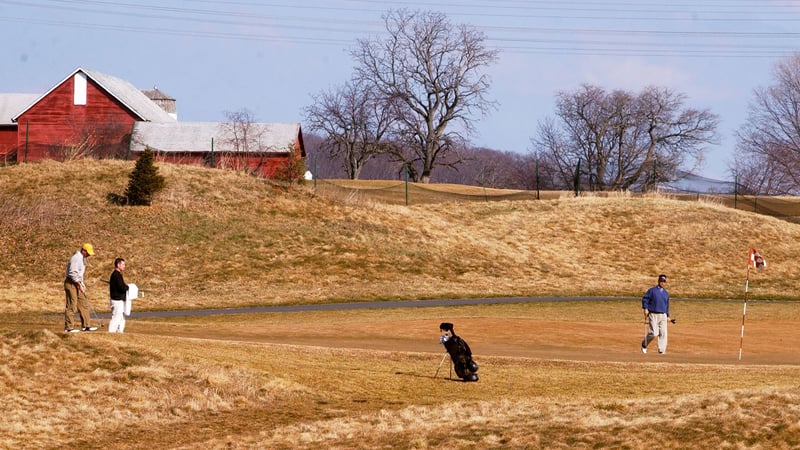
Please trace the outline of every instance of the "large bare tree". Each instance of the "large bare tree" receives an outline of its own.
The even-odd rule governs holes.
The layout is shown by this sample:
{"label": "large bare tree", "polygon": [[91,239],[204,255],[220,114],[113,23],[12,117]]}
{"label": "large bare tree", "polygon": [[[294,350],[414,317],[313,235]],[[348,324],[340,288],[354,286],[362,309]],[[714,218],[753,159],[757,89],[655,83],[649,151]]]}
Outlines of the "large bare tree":
{"label": "large bare tree", "polygon": [[341,161],[349,179],[357,179],[365,164],[377,154],[385,153],[390,144],[388,134],[393,121],[392,110],[385,99],[378,96],[371,85],[351,81],[337,88],[312,96],[314,103],[304,109],[309,130],[322,133],[323,137],[320,149],[331,157]]}
{"label": "large bare tree", "polygon": [[774,82],[771,86],[756,88],[748,108],[747,120],[737,135],[737,157],[733,168],[741,182],[748,190],[763,194],[800,194],[800,54],[796,54],[777,63],[773,71]]}
{"label": "large bare tree", "polygon": [[690,162],[698,165],[702,160],[704,146],[715,141],[718,118],[708,110],[700,110],[684,107],[685,95],[661,87],[648,87],[637,93],[619,90],[609,91],[595,85],[582,85],[578,90],[559,92],[556,97],[556,120],[549,118],[539,123],[539,134],[531,141],[538,152],[552,155],[552,162],[557,166],[563,181],[570,184],[576,175],[586,182],[590,190],[625,190],[672,178],[677,170]]}
{"label": "large bare tree", "polygon": [[417,181],[429,182],[431,174],[440,157],[460,145],[473,130],[472,120],[478,115],[485,115],[494,104],[487,97],[491,82],[484,70],[497,60],[497,51],[486,46],[484,34],[466,25],[453,25],[442,13],[396,10],[386,14],[384,18],[387,34],[381,37],[361,39],[352,54],[356,62],[356,77],[363,82],[373,86],[380,95],[390,100],[397,123],[396,130],[398,138],[410,153],[408,163],[420,167],[413,172]]}

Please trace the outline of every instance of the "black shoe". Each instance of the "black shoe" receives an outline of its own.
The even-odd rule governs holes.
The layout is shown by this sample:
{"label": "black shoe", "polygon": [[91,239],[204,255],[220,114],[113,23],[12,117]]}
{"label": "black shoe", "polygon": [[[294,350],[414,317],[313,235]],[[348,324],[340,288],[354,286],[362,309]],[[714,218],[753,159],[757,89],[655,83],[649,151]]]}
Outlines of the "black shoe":
{"label": "black shoe", "polygon": [[99,328],[96,327],[85,327],[81,329],[85,332],[90,332],[95,331]]}

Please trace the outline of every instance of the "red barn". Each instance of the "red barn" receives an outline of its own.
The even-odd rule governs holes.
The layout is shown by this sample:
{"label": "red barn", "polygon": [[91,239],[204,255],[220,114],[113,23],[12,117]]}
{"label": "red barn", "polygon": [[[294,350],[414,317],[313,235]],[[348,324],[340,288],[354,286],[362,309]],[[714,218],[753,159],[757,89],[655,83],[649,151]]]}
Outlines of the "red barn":
{"label": "red barn", "polygon": [[124,155],[129,143],[131,130],[135,122],[142,121],[163,123],[167,122],[174,123],[175,119],[127,81],[98,72],[79,68],[11,118],[17,125],[17,162],[37,161],[43,159],[69,159],[85,156],[111,157]]}
{"label": "red barn", "polygon": [[18,125],[11,120],[17,113],[33,103],[39,96],[35,94],[0,94],[0,163],[6,163],[16,161],[16,152],[18,140]]}
{"label": "red barn", "polygon": [[[301,158],[305,156],[300,124],[225,124],[200,122],[178,123],[174,100],[157,89],[141,91],[127,81],[99,72],[78,68],[44,94],[0,94],[0,162],[27,162],[49,159],[65,160],[88,156],[136,158],[145,146],[152,148],[162,159],[180,163],[212,164],[216,166],[248,169],[266,176],[273,176],[277,167],[289,161],[294,147]],[[233,127],[246,127],[246,131],[252,131],[247,140],[230,138],[238,135]],[[211,147],[211,139],[216,139],[216,148]]]}

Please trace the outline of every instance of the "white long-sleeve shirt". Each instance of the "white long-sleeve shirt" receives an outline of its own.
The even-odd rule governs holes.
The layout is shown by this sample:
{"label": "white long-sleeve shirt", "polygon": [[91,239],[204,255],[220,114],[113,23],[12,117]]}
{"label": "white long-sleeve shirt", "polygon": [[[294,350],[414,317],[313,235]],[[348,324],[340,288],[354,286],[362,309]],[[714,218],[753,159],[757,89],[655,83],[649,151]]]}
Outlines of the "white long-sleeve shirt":
{"label": "white long-sleeve shirt", "polygon": [[76,283],[83,283],[84,279],[84,274],[86,266],[84,256],[79,249],[69,260],[66,267],[66,277]]}

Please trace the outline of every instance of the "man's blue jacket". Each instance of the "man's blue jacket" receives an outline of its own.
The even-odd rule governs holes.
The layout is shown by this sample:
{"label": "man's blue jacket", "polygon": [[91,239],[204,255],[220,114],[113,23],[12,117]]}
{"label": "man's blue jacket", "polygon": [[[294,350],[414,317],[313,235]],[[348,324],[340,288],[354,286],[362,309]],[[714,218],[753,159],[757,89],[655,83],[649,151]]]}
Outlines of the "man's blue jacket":
{"label": "man's blue jacket", "polygon": [[669,318],[669,295],[666,289],[659,286],[654,286],[647,290],[642,299],[642,308],[654,313],[666,313]]}

